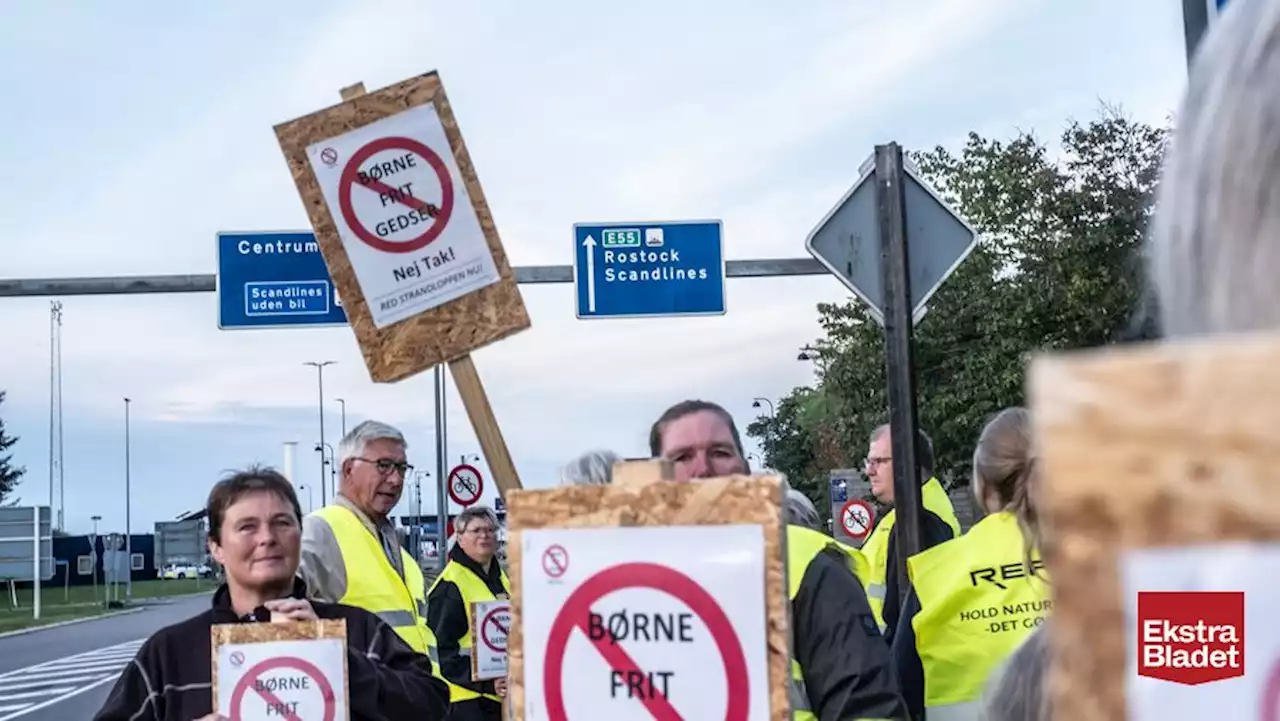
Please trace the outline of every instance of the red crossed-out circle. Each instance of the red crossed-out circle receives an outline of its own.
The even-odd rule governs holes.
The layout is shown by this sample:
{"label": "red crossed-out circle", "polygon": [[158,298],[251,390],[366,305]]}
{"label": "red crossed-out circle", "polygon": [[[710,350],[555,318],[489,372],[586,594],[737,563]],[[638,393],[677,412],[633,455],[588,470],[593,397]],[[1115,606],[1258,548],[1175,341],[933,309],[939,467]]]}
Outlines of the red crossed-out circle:
{"label": "red crossed-out circle", "polygon": [[[279,704],[283,703],[273,692],[257,688],[255,683],[263,673],[280,669],[290,669],[303,673],[315,681],[322,695],[324,706],[323,721],[334,721],[336,716],[336,699],[333,688],[326,677],[316,666],[305,660],[293,657],[280,657],[265,660],[248,669],[234,688],[230,703],[231,721],[243,721],[243,707],[247,690],[252,690],[269,704]],[[293,712],[284,712],[280,717],[286,721],[303,721]]]}
{"label": "red crossed-out circle", "polygon": [[[507,649],[507,643],[506,639],[510,628],[502,626],[502,621],[498,618],[499,614],[505,613],[510,614],[509,606],[492,608],[484,617],[481,622],[481,638],[487,648],[498,653],[505,653]],[[502,635],[500,647],[496,639],[491,638],[491,629],[500,631]]]}
{"label": "red crossed-out circle", "polygon": [[567,571],[569,560],[569,555],[566,549],[562,546],[558,544],[553,544],[544,550],[542,557],[542,565],[545,573],[552,578],[558,578],[564,575]]}
{"label": "red crossed-out circle", "polygon": [[[843,506],[840,513],[840,519],[843,530],[849,536],[855,539],[862,539],[870,534],[874,519],[874,511],[871,505],[865,501],[858,499],[852,499]],[[856,515],[855,507],[865,512],[866,524],[860,529],[856,526],[856,520],[861,517]]]}
{"label": "red crossed-out circle", "polygon": [[[460,464],[451,470],[448,477],[448,491],[451,498],[460,505],[465,507],[475,504],[480,499],[483,489],[483,476],[476,467],[466,464]],[[475,489],[470,488],[470,482],[464,474],[469,472],[475,480]],[[468,497],[456,488],[456,485],[464,485],[463,490],[474,493]]]}
{"label": "red crossed-out circle", "polygon": [[[338,190],[340,210],[346,223],[357,237],[375,249],[392,253],[407,253],[422,249],[438,238],[446,226],[454,206],[454,189],[451,174],[441,157],[425,144],[411,138],[401,137],[387,137],[372,141],[355,152],[344,167],[340,178]],[[397,192],[395,188],[377,180],[359,181],[359,166],[376,153],[391,149],[406,150],[420,155],[433,169],[441,185],[442,197],[440,207],[434,210],[423,200]],[[434,222],[420,235],[405,241],[388,241],[369,231],[356,215],[352,195],[356,184],[390,196],[397,202],[428,215],[434,214]]]}
{"label": "red crossed-out circle", "polygon": [[[544,664],[544,693],[549,721],[567,721],[563,685],[566,649],[573,630],[578,628],[586,636],[592,604],[609,593],[628,588],[648,588],[661,591],[682,601],[705,623],[722,658],[727,684],[727,708],[723,721],[746,721],[748,717],[750,683],[744,650],[731,622],[720,607],[716,599],[691,578],[677,570],[653,563],[635,562],[610,567],[589,578],[569,596],[551,625]],[[638,666],[623,649],[606,636],[600,640],[591,642],[613,671],[639,671]],[[683,721],[683,717],[673,708],[669,701],[653,691],[647,682],[641,702],[657,721]]]}

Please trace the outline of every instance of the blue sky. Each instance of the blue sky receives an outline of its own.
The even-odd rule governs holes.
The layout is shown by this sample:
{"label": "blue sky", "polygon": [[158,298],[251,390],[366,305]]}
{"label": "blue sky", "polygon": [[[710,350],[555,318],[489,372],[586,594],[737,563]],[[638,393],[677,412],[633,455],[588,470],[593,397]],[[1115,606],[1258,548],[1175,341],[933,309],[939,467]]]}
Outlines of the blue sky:
{"label": "blue sky", "polygon": [[[307,220],[272,132],[272,125],[335,103],[338,88],[360,80],[371,90],[435,68],[441,73],[513,264],[570,263],[571,224],[580,220],[723,218],[729,259],[803,256],[803,238],[844,191],[875,143],[896,140],[911,149],[960,145],[968,131],[1007,137],[1022,128],[1052,139],[1069,118],[1090,119],[1104,102],[1119,105],[1137,119],[1161,123],[1174,110],[1185,79],[1180,6],[1172,0],[913,0],[895,3],[825,0],[791,5],[763,2],[540,3],[244,2],[214,3],[26,3],[10,8],[0,29],[0,91],[10,109],[0,119],[0,213],[5,231],[0,277],[213,273],[217,231],[306,229]],[[282,441],[299,440],[298,483],[318,476],[315,372],[304,360],[337,360],[326,372],[327,440],[336,444],[340,396],[347,399],[348,425],[370,416],[397,423],[409,434],[411,461],[434,468],[430,372],[391,386],[371,384],[350,330],[344,329],[219,332],[214,296],[64,298],[63,366],[66,526],[80,533],[101,513],[104,529],[124,529],[123,400],[132,397],[133,532],[199,505],[220,472],[255,461],[280,464]],[[523,288],[534,329],[474,355],[526,487],[553,484],[560,464],[589,447],[642,455],[649,423],[666,405],[689,396],[716,399],[748,423],[753,396],[779,397],[812,377],[795,350],[818,335],[815,303],[846,298],[837,280],[803,279],[731,280],[725,317],[608,322],[575,320],[570,285]],[[0,359],[1,412],[29,475],[17,494],[26,502],[48,501],[48,299],[0,299],[8,344]],[[450,458],[480,452],[456,394],[450,401]]]}

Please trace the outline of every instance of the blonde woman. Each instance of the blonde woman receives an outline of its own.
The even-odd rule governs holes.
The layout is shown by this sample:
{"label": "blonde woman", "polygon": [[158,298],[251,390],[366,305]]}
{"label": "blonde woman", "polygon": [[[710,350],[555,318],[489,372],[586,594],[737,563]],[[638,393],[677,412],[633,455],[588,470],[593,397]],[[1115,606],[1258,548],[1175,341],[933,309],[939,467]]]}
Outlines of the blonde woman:
{"label": "blonde woman", "polygon": [[905,699],[915,718],[927,714],[928,721],[975,721],[981,717],[981,701],[989,680],[1016,649],[1046,619],[1051,608],[1050,592],[1038,551],[1038,521],[1035,503],[1035,458],[1032,447],[1029,411],[1015,406],[999,413],[983,428],[973,459],[973,492],[989,514],[964,535],[920,553],[907,560],[912,585],[893,642],[892,655]]}

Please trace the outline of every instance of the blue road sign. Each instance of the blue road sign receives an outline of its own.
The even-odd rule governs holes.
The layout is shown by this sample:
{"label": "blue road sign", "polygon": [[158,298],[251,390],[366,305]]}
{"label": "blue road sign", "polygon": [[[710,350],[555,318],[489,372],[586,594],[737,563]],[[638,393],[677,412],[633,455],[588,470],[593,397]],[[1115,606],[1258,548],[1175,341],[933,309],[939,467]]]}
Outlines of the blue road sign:
{"label": "blue road sign", "polygon": [[219,232],[218,237],[218,270],[217,275],[218,323],[219,329],[269,328],[346,325],[347,319],[313,233],[305,231],[255,232]]}
{"label": "blue road sign", "polygon": [[574,225],[574,277],[577,317],[581,319],[601,318],[682,316],[724,314],[726,310],[726,297],[722,226],[719,220],[596,224],[580,223]]}

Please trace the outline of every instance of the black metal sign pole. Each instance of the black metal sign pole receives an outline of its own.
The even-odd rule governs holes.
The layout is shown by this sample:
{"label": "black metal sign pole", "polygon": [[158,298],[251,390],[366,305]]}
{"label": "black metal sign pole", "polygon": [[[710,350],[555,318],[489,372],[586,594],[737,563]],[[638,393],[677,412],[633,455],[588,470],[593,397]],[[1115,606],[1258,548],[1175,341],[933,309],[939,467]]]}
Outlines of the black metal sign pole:
{"label": "black metal sign pole", "polygon": [[875,171],[878,223],[881,245],[881,269],[884,293],[883,307],[886,348],[886,370],[891,431],[896,539],[898,586],[900,595],[904,597],[909,587],[906,560],[920,551],[922,506],[917,444],[917,414],[915,372],[912,349],[913,315],[911,304],[903,154],[898,143],[877,146],[875,150]]}

